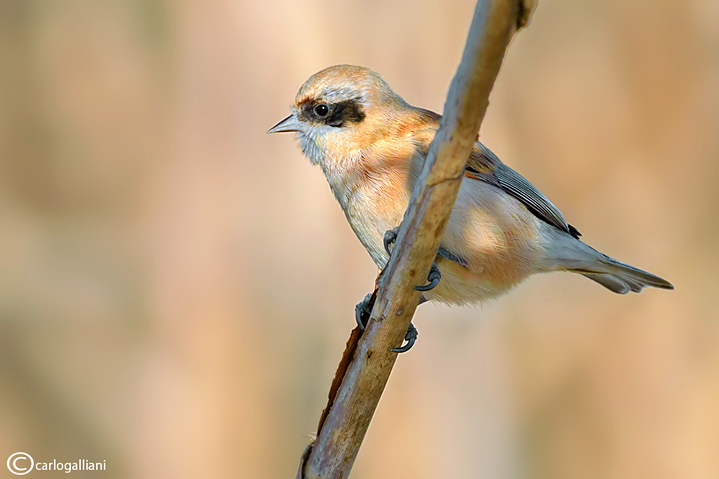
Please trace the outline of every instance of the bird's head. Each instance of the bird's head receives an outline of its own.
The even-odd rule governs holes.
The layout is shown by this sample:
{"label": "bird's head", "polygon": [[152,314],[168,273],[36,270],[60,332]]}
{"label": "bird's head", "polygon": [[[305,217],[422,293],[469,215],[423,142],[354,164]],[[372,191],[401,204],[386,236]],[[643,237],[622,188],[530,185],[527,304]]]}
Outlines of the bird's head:
{"label": "bird's head", "polygon": [[386,134],[388,123],[393,121],[405,110],[410,107],[400,98],[378,74],[364,67],[348,65],[336,65],[324,69],[311,76],[301,87],[291,108],[292,113],[270,129],[267,133],[288,132],[296,132],[303,150],[313,163],[322,163],[327,155],[335,156],[340,152],[348,153],[360,149],[376,140],[378,136]]}

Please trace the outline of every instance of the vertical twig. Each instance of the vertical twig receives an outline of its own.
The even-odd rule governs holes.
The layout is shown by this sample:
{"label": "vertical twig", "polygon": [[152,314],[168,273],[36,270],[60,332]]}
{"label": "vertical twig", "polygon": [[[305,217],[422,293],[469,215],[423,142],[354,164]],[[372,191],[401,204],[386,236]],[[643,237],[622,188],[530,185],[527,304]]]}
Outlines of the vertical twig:
{"label": "vertical twig", "polygon": [[458,191],[466,162],[469,157],[488,104],[488,97],[497,75],[507,46],[513,34],[526,24],[537,0],[478,0],[461,63],[450,88],[441,125],[431,145],[426,163],[414,191],[389,263],[380,280],[377,297],[368,326],[357,344],[351,339],[330,393],[330,402],[322,418],[317,438],[304,452],[297,478],[316,479],[342,479],[348,477],[397,356],[389,350],[401,343],[419,301],[420,293],[413,290],[413,286],[423,283],[435,257]]}

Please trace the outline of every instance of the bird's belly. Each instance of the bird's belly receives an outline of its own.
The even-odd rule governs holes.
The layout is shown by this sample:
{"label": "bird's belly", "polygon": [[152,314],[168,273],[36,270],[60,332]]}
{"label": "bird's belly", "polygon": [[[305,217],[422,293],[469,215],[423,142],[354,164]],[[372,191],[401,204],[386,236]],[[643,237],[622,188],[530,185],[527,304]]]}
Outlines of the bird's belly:
{"label": "bird's belly", "polygon": [[379,268],[384,268],[390,257],[384,249],[384,233],[400,225],[408,201],[403,205],[391,208],[382,208],[382,204],[368,198],[361,201],[355,201],[344,210],[349,223],[358,238]]}
{"label": "bird's belly", "polygon": [[375,263],[380,269],[384,267],[389,259],[389,257],[384,248],[383,238],[384,232],[394,227],[383,221],[377,221],[372,218],[366,217],[351,219],[349,213],[347,214],[350,225],[358,238],[368,252]]}
{"label": "bird's belly", "polygon": [[[454,304],[478,302],[494,298],[508,291],[530,275],[540,271],[537,266],[542,255],[540,243],[537,239],[540,232],[539,220],[518,201],[489,184],[473,181],[463,183],[442,240],[441,246],[459,258],[463,264],[438,256],[437,263],[443,277],[435,289],[424,294],[429,299]],[[354,197],[344,210],[350,225],[378,267],[383,268],[389,258],[383,247],[384,232],[400,224],[409,199],[381,202],[376,196]]]}
{"label": "bird's belly", "polygon": [[426,295],[430,299],[455,304],[478,302],[494,298],[508,291],[532,274],[540,271],[539,265],[544,254],[539,237],[541,228],[540,221],[517,200],[489,184],[474,181],[463,183],[442,241],[442,246],[464,261],[464,266],[444,258],[439,259],[438,265],[442,274],[442,279],[436,289]]}
{"label": "bird's belly", "polygon": [[431,291],[423,294],[429,300],[455,305],[478,303],[496,298],[509,291],[530,275],[526,274],[511,275],[490,273],[485,270],[481,271],[474,270],[442,258],[440,258],[438,264],[442,277],[437,287]]}

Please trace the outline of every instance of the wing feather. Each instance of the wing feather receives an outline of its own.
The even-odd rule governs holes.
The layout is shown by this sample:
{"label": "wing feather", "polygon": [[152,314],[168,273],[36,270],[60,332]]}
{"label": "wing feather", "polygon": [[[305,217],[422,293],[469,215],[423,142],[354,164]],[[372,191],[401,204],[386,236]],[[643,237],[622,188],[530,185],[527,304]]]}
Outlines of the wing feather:
{"label": "wing feather", "polygon": [[[477,141],[466,167],[465,176],[477,180],[496,186],[511,195],[523,204],[536,216],[547,223],[564,231],[576,238],[582,236],[577,229],[568,224],[562,213],[553,203],[525,178],[501,161],[489,148]],[[436,133],[441,116],[427,110],[418,110],[418,127],[411,132],[423,163],[429,149],[430,144]]]}
{"label": "wing feather", "polygon": [[577,238],[581,235],[577,229],[568,224],[562,213],[551,201],[526,179],[514,170],[500,161],[498,157],[482,143],[476,142],[474,151],[470,157],[467,167],[469,172],[474,173],[473,178],[495,185],[514,197],[525,205],[531,212],[544,221],[564,231]]}

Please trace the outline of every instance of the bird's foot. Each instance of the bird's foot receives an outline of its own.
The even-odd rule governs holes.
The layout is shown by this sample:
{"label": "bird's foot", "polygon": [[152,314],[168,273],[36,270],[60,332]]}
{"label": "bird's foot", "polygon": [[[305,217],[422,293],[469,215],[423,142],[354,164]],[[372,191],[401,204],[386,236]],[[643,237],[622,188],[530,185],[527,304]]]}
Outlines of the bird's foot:
{"label": "bird's foot", "polygon": [[361,331],[364,331],[367,325],[370,318],[376,296],[374,291],[373,293],[368,293],[363,300],[358,303],[355,308],[355,318],[358,325]]}
{"label": "bird's foot", "polygon": [[397,353],[403,353],[408,351],[412,348],[416,341],[418,336],[418,331],[414,325],[411,322],[404,338],[406,342],[405,344],[397,348],[392,348],[391,351]]}
{"label": "bird's foot", "polygon": [[428,279],[429,283],[425,285],[419,286],[415,286],[413,290],[420,291],[429,291],[435,288],[439,283],[441,278],[441,274],[439,269],[435,263],[433,263],[428,275]]}
{"label": "bird's foot", "polygon": [[[376,290],[375,292],[367,294],[364,299],[357,304],[355,308],[355,319],[361,331],[365,330],[369,322],[376,297]],[[390,349],[392,352],[401,353],[409,351],[414,345],[418,337],[418,331],[414,325],[411,322],[404,338],[406,342],[405,344],[399,347]],[[427,299],[422,296],[419,305],[427,301]]]}
{"label": "bird's foot", "polygon": [[399,230],[399,226],[394,228],[386,231],[384,235],[383,241],[384,243],[384,247],[388,255],[392,254],[391,253],[391,249],[392,245],[396,242],[398,236]]}

